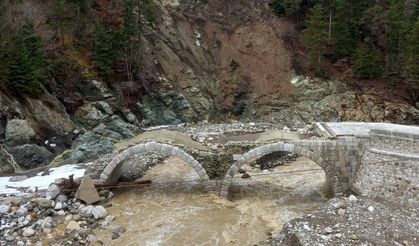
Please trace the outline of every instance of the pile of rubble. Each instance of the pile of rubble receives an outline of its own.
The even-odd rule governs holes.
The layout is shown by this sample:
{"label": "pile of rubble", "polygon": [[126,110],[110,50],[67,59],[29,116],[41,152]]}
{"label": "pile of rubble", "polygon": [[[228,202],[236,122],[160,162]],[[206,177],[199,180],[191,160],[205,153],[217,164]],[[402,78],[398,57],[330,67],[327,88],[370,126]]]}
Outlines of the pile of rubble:
{"label": "pile of rubble", "polygon": [[[93,230],[100,227],[109,227],[114,217],[109,215],[106,208],[113,205],[108,203],[109,199],[113,196],[113,193],[105,189],[97,192],[91,179],[87,176],[84,177],[77,191],[62,191],[63,180],[57,180],[56,183],[51,184],[48,190],[45,194],[37,193],[27,196],[4,196],[0,198],[0,245],[98,245],[102,243],[96,239],[95,235]],[[118,238],[120,234],[125,232],[124,228],[115,225],[113,228],[112,240]],[[89,186],[94,188],[89,189]]]}
{"label": "pile of rubble", "polygon": [[308,215],[304,218],[293,219],[285,225],[281,233],[273,240],[272,245],[362,245],[398,245],[402,246],[415,245],[419,245],[419,208],[414,206],[401,206],[395,203],[363,197],[356,197],[352,195],[348,198],[335,198],[330,200],[326,206],[313,213]]}

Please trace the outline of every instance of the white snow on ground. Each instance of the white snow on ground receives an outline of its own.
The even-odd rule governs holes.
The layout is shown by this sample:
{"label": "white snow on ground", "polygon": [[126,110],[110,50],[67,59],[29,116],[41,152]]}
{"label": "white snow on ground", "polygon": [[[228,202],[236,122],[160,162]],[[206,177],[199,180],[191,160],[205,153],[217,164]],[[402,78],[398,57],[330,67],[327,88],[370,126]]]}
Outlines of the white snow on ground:
{"label": "white snow on ground", "polygon": [[12,177],[0,177],[0,194],[15,194],[24,193],[23,189],[27,192],[35,191],[36,187],[39,191],[44,190],[48,188],[49,184],[53,183],[56,179],[63,178],[68,178],[69,175],[74,174],[74,178],[78,178],[83,176],[85,172],[86,168],[81,168],[80,165],[75,164],[73,165],[66,165],[54,168],[50,168],[48,175],[41,176],[43,172],[38,173],[37,176],[31,177],[19,182],[12,182],[8,180]]}

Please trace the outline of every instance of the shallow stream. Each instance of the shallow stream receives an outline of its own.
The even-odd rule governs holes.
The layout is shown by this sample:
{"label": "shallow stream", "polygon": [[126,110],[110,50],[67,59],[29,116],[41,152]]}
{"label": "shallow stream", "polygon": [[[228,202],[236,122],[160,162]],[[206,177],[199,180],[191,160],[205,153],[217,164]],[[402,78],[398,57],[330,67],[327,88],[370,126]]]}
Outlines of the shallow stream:
{"label": "shallow stream", "polygon": [[[148,171],[144,179],[150,179],[154,183],[150,186],[138,189],[120,190],[115,192],[115,196],[111,201],[112,207],[107,210],[116,218],[107,228],[95,231],[97,238],[103,241],[105,245],[142,245],[146,246],[163,245],[206,245],[210,246],[221,245],[259,245],[278,233],[286,221],[309,213],[324,204],[326,200],[323,190],[325,179],[324,172],[314,163],[303,157],[292,163],[277,167],[271,171],[264,171],[246,166],[245,168],[252,177],[244,180],[238,175],[235,179],[232,187],[230,201],[204,192],[198,176],[188,165],[175,158],[169,158],[162,165],[158,165]],[[127,231],[116,240],[112,240],[112,228],[116,226],[124,226]]]}

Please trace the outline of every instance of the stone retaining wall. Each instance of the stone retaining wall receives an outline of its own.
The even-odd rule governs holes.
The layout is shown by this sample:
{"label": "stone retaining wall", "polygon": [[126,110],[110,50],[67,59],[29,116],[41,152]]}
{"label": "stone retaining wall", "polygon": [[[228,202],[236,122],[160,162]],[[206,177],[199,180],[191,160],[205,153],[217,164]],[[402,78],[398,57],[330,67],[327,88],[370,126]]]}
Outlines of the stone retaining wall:
{"label": "stone retaining wall", "polygon": [[375,149],[370,149],[366,151],[359,169],[356,174],[353,186],[355,190],[364,196],[377,197],[392,201],[395,201],[403,203],[415,203],[419,204],[419,155],[406,154]]}
{"label": "stone retaining wall", "polygon": [[394,152],[408,153],[417,154],[419,153],[419,135],[404,133],[387,131],[377,130],[371,130],[370,134],[371,138],[371,147],[375,148],[380,149],[388,150]]}

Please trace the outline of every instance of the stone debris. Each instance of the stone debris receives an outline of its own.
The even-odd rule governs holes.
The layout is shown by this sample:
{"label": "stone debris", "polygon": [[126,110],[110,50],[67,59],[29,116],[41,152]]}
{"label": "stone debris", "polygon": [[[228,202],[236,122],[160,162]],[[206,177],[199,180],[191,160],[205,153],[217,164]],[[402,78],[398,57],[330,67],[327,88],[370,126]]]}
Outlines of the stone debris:
{"label": "stone debris", "polygon": [[92,209],[92,215],[93,215],[95,219],[104,219],[108,214],[106,209],[102,206],[97,206]]}
{"label": "stone debris", "polygon": [[52,183],[48,188],[47,192],[46,193],[46,197],[50,199],[55,199],[60,193],[60,188],[54,183]]}
{"label": "stone debris", "polygon": [[57,202],[54,208],[56,210],[61,210],[63,206],[61,202]]}
{"label": "stone debris", "polygon": [[10,209],[10,205],[6,204],[1,204],[0,207],[0,214],[4,214],[8,213],[9,209]]}
{"label": "stone debris", "polygon": [[75,221],[71,221],[67,224],[66,229],[72,231],[74,231],[72,230],[79,231],[80,229],[80,225]]}
{"label": "stone debris", "polygon": [[91,176],[85,175],[82,180],[75,195],[75,197],[87,203],[88,204],[92,204],[97,202],[101,200],[94,185],[93,180],[89,177]]}
{"label": "stone debris", "polygon": [[342,215],[345,215],[346,211],[346,210],[342,208],[338,209],[338,213],[337,211],[338,215],[344,216]]}
{"label": "stone debris", "polygon": [[350,202],[357,202],[357,198],[353,195],[350,195],[348,199]]}
{"label": "stone debris", "polygon": [[[78,199],[73,196],[75,192],[55,194],[55,201],[51,197],[46,191],[43,198],[41,193],[35,193],[19,197],[11,196],[0,196],[0,245],[77,245],[98,245],[102,243],[96,239],[92,229],[98,228],[105,220],[109,226],[114,217],[109,215],[106,209],[108,200],[105,196],[101,200],[102,205],[98,206],[89,205]],[[119,235],[125,232],[125,228],[121,228],[115,227],[115,232]],[[105,194],[109,197],[109,191]],[[57,179],[56,183],[61,182]],[[40,244],[41,241],[46,243]]]}
{"label": "stone debris", "polygon": [[412,205],[400,206],[399,204],[382,200],[376,200],[371,198],[350,196],[350,198],[334,198],[330,200],[326,206],[315,211],[312,216],[294,219],[286,223],[280,234],[273,238],[271,246],[300,246],[323,245],[327,246],[340,245],[419,245],[419,207]]}
{"label": "stone debris", "polygon": [[31,228],[27,228],[23,231],[22,235],[26,237],[30,237],[34,235],[35,235],[35,231]]}
{"label": "stone debris", "polygon": [[51,200],[47,198],[41,198],[36,202],[38,202],[38,206],[45,209],[50,208],[52,204],[52,200]]}

